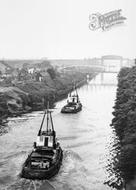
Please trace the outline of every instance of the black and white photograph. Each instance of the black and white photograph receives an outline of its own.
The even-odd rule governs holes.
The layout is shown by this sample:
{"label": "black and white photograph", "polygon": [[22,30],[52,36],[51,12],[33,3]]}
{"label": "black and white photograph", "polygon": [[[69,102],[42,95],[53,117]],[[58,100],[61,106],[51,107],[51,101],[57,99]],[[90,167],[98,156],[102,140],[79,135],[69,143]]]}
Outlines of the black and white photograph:
{"label": "black and white photograph", "polygon": [[0,190],[136,190],[136,0],[131,0],[14,0],[0,0]]}

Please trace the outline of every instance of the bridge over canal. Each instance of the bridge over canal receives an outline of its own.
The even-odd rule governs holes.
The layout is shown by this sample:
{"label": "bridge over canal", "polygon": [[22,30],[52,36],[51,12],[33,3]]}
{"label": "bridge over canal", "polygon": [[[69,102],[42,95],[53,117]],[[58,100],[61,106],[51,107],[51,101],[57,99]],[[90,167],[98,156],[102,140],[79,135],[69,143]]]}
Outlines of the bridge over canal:
{"label": "bridge over canal", "polygon": [[77,67],[77,69],[83,68],[83,66],[86,67],[90,67],[95,68],[100,70],[100,72],[105,73],[118,73],[122,67],[132,67],[134,65],[134,61],[133,59],[123,58],[122,56],[112,55],[106,55],[99,58],[79,59],[75,59],[55,60],[51,60],[51,61],[53,65],[57,65],[60,69],[64,71],[67,70],[71,71],[72,67]]}

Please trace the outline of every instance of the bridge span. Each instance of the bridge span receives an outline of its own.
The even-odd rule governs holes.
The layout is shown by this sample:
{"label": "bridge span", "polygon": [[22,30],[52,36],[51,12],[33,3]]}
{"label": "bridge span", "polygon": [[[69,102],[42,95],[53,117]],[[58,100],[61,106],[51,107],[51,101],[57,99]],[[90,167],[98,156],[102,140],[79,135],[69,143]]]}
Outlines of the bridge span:
{"label": "bridge span", "polygon": [[84,59],[73,59],[73,60],[68,59],[62,60],[64,59],[58,60],[51,60],[51,63],[54,65],[56,65],[61,68],[60,69],[64,70],[68,70],[72,68],[73,67],[78,67],[80,70],[80,67],[91,67],[97,69],[98,69],[103,73],[118,73],[122,67],[130,67],[134,66],[135,62],[133,59],[124,58],[120,56],[114,55],[105,55],[100,58]]}

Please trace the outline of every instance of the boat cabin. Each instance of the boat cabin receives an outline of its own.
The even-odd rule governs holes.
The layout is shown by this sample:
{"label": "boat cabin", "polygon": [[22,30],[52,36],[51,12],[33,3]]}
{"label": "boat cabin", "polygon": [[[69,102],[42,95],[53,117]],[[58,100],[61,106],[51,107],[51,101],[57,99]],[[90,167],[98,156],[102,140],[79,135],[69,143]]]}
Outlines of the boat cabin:
{"label": "boat cabin", "polygon": [[79,102],[79,98],[78,95],[70,95],[69,94],[67,103],[78,103]]}
{"label": "boat cabin", "polygon": [[49,132],[45,131],[42,131],[40,135],[38,137],[37,135],[36,147],[45,147],[46,149],[46,147],[50,148],[54,148],[55,143],[56,145],[55,135],[55,131],[47,131]]}

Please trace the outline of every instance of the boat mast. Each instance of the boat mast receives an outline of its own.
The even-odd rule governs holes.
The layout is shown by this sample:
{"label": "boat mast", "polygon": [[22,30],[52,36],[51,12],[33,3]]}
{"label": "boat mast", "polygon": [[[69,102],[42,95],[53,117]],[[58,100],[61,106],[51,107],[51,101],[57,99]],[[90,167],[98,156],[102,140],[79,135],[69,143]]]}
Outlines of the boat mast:
{"label": "boat mast", "polygon": [[52,128],[53,140],[53,147],[56,148],[56,137],[55,139],[56,135],[56,132],[54,131],[54,127],[52,118],[51,111],[49,112],[50,116],[50,119]]}
{"label": "boat mast", "polygon": [[40,128],[38,134],[38,136],[40,136],[42,128],[44,121],[46,113],[46,109],[44,113],[44,114]]}
{"label": "boat mast", "polygon": [[76,86],[76,83],[75,85],[75,90],[77,98],[77,102],[79,102],[79,98]]}
{"label": "boat mast", "polygon": [[54,131],[54,127],[52,117],[51,112],[49,112],[50,116],[51,123],[52,129],[52,131]]}
{"label": "boat mast", "polygon": [[47,131],[48,133],[48,129],[49,119],[49,100],[47,103]]}
{"label": "boat mast", "polygon": [[78,97],[77,89],[75,85],[76,96],[77,95]]}
{"label": "boat mast", "polygon": [[78,95],[76,85],[75,81],[74,80],[74,85],[73,89],[76,93],[76,95]]}

